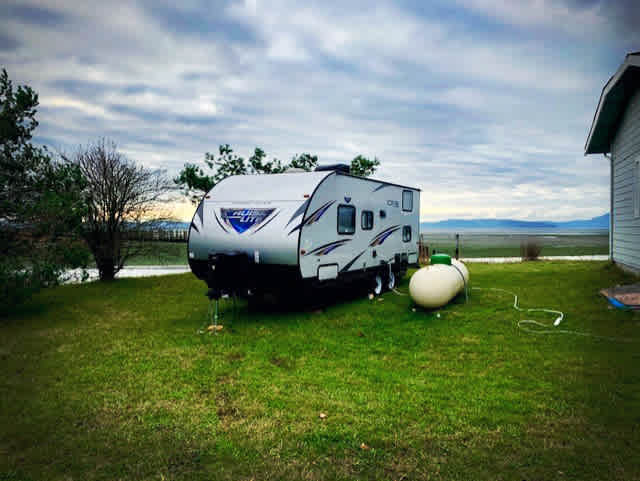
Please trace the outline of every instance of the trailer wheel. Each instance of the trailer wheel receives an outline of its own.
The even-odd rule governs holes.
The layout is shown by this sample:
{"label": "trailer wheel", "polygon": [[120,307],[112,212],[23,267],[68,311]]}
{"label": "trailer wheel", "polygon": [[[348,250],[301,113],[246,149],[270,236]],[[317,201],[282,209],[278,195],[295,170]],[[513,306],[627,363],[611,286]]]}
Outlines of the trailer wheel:
{"label": "trailer wheel", "polygon": [[383,282],[382,277],[380,274],[376,274],[374,278],[374,289],[373,291],[376,296],[381,294],[383,290]]}
{"label": "trailer wheel", "polygon": [[396,282],[395,275],[393,272],[394,271],[389,271],[387,279],[387,286],[388,290],[393,290]]}

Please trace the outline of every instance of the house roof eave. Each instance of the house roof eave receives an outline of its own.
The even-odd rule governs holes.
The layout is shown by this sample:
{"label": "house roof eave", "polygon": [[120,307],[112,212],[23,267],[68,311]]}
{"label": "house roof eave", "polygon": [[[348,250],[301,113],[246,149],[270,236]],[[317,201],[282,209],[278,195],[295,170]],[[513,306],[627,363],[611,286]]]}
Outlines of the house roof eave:
{"label": "house roof eave", "polygon": [[628,53],[623,63],[605,85],[602,90],[598,104],[584,148],[584,155],[596,153],[609,153],[611,142],[618,127],[618,123],[630,96],[640,85],[640,53]]}

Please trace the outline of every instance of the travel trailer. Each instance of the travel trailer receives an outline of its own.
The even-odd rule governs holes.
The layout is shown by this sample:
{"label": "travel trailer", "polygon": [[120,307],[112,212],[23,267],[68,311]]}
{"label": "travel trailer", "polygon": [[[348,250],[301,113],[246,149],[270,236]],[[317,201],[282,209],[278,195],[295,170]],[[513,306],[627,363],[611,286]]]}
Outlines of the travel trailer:
{"label": "travel trailer", "polygon": [[210,297],[217,298],[224,294],[251,296],[269,293],[292,295],[300,289],[352,284],[369,287],[377,294],[392,288],[410,265],[417,265],[418,256],[420,189],[351,175],[345,165],[318,167],[315,172],[296,172],[277,174],[231,176],[216,184],[204,197],[198,206],[189,229],[188,250],[189,265],[195,275],[207,283]]}

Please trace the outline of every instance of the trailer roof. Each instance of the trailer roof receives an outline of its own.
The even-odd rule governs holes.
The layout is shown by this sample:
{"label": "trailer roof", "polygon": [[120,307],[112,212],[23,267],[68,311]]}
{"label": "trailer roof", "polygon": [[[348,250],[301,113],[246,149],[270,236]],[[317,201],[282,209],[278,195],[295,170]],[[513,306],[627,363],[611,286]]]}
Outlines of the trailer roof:
{"label": "trailer roof", "polygon": [[325,178],[334,172],[328,171],[320,172],[297,172],[278,174],[240,175],[228,177],[214,186],[207,196],[211,195],[217,201],[263,201],[296,200],[303,199],[305,195],[312,195],[318,184]]}
{"label": "trailer roof", "polygon": [[385,185],[389,185],[419,191],[421,189],[369,178],[356,176],[336,171],[316,171],[312,172],[296,172],[277,174],[240,175],[228,177],[214,186],[207,196],[216,201],[271,201],[303,199],[305,195],[311,196],[319,184],[330,175],[340,175]]}
{"label": "trailer roof", "polygon": [[371,178],[367,177],[362,177],[342,172],[336,171],[336,174],[339,175],[346,176],[358,179],[362,179],[382,184],[394,186],[417,191],[421,191],[421,188],[413,187],[401,184],[394,183]]}

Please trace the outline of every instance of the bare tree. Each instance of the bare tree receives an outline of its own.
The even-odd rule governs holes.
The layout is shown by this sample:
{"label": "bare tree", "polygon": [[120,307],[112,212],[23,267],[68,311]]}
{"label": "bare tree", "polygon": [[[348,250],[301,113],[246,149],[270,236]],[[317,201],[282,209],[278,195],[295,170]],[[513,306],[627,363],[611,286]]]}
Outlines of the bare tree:
{"label": "bare tree", "polygon": [[132,231],[148,228],[163,219],[159,214],[159,206],[173,188],[162,171],[148,169],[138,165],[118,151],[114,142],[102,139],[95,143],[79,149],[74,158],[87,182],[87,214],[84,222],[83,235],[93,255],[101,280],[112,280],[118,272],[132,256],[139,254],[142,248],[139,242],[128,241]]}

